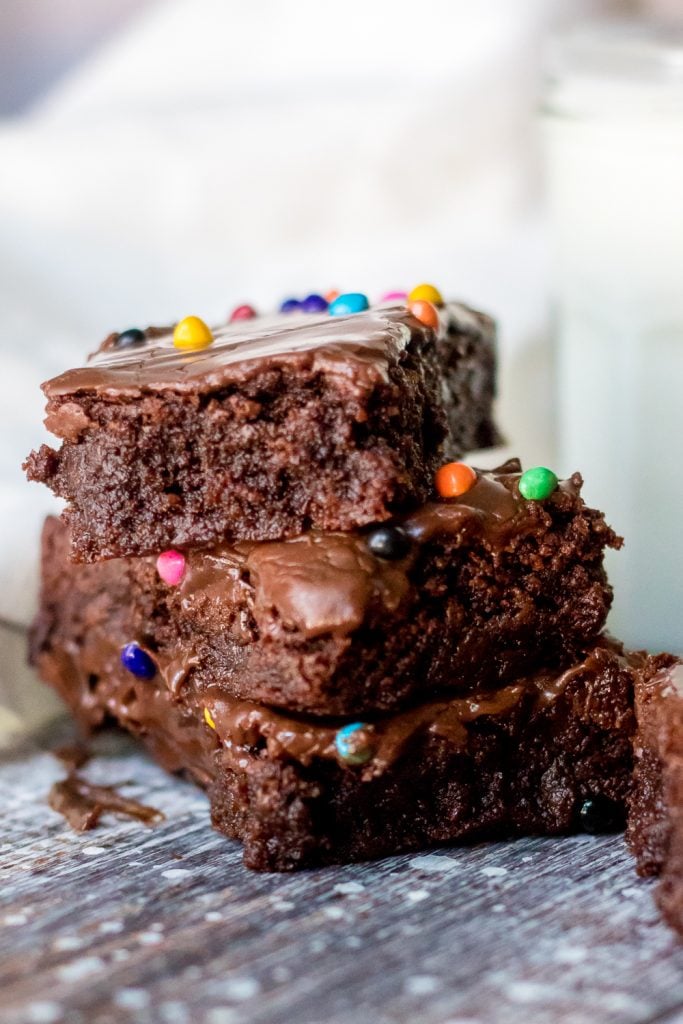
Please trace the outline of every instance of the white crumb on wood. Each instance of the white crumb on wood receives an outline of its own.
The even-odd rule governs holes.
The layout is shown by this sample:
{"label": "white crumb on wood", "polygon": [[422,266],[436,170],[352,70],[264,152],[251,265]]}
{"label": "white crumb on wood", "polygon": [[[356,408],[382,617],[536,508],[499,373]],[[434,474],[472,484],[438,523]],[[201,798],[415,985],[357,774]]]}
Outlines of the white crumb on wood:
{"label": "white crumb on wood", "polygon": [[365,886],[361,883],[353,881],[348,882],[338,883],[333,886],[333,892],[340,895],[359,895],[365,892]]}
{"label": "white crumb on wood", "polygon": [[406,901],[413,903],[418,903],[429,898],[430,894],[428,890],[424,889],[415,889],[410,891],[406,895]]}
{"label": "white crumb on wood", "polygon": [[30,1003],[27,1007],[27,1020],[28,1024],[57,1024],[64,1019],[64,1011],[60,1004],[50,1001],[37,1001]]}
{"label": "white crumb on wood", "polygon": [[92,956],[77,959],[68,964],[63,965],[57,969],[58,977],[65,982],[74,982],[97,973],[105,967],[104,961],[100,957]]}
{"label": "white crumb on wood", "polygon": [[423,996],[431,994],[435,992],[441,987],[441,983],[440,979],[431,975],[415,975],[406,979],[404,987],[406,993],[413,996]]}
{"label": "white crumb on wood", "polygon": [[114,1002],[121,1008],[133,1010],[142,1010],[149,1006],[151,999],[150,995],[146,990],[138,988],[124,988],[117,991],[114,995]]}
{"label": "white crumb on wood", "polygon": [[445,855],[427,854],[420,856],[411,858],[409,863],[411,868],[427,873],[433,873],[435,874],[449,872],[458,867],[458,863],[456,859]]}

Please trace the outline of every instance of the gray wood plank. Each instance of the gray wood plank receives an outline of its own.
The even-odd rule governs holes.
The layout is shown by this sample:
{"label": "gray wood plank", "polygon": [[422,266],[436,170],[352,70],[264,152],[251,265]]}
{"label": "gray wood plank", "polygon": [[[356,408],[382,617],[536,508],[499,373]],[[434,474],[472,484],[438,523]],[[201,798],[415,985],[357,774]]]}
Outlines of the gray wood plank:
{"label": "gray wood plank", "polygon": [[621,838],[534,839],[391,858],[378,863],[281,876],[252,874],[241,867],[239,847],[211,831],[205,795],[186,782],[167,776],[126,737],[113,732],[97,738],[98,755],[84,772],[94,781],[127,783],[122,791],[164,811],[167,820],[151,830],[136,822],[107,819],[101,828],[83,835],[74,835],[46,804],[47,789],[65,771],[51,754],[31,746],[0,764],[0,810],[2,817],[0,916],[2,1019],[5,1024],[73,1024],[144,1021],[155,1024],[395,1024],[414,1020],[426,1024],[613,1024],[683,1021],[683,949],[656,917],[649,884],[638,880]]}

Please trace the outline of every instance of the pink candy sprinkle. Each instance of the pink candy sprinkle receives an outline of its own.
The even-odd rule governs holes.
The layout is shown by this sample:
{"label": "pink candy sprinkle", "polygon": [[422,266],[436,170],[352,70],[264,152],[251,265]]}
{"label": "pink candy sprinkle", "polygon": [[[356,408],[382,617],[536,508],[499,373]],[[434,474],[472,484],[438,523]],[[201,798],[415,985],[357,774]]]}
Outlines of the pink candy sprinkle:
{"label": "pink candy sprinkle", "polygon": [[230,315],[229,322],[232,322],[251,319],[257,316],[255,309],[251,305],[245,304],[235,308]]}
{"label": "pink candy sprinkle", "polygon": [[170,586],[177,586],[181,581],[184,575],[186,566],[186,560],[184,555],[179,551],[171,549],[160,554],[157,559],[156,566],[158,574],[163,581]]}
{"label": "pink candy sprinkle", "polygon": [[383,294],[380,301],[384,302],[397,301],[403,301],[407,299],[407,292],[398,290],[400,291],[390,291]]}

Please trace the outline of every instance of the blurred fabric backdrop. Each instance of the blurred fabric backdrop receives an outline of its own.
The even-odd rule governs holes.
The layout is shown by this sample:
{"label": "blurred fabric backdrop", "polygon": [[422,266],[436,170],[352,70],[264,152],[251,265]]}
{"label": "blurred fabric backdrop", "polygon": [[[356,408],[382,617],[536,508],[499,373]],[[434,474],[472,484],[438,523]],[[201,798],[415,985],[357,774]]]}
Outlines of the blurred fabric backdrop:
{"label": "blurred fabric backdrop", "polygon": [[533,463],[553,460],[553,403],[537,118],[543,46],[549,33],[580,18],[676,8],[680,0],[648,4],[586,0],[348,0],[341,2],[254,0],[2,0],[0,17],[0,301],[2,306],[3,430],[0,445],[0,619],[26,623],[34,603],[37,533],[49,498],[23,480],[19,462],[42,437],[40,380],[82,360],[110,330],[162,322],[191,313],[220,321],[234,304],[247,300],[266,310],[286,295],[334,287],[377,294],[424,280],[495,315],[501,324],[501,423],[511,448]]}

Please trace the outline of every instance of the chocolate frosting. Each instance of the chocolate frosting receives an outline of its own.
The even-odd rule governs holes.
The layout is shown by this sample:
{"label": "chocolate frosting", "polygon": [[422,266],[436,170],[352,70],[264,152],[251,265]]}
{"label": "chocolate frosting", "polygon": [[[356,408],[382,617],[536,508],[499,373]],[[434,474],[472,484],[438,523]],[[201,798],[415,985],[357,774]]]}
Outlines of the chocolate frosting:
{"label": "chocolate frosting", "polygon": [[286,543],[266,543],[253,546],[244,562],[254,586],[254,614],[260,622],[275,608],[282,622],[294,626],[308,639],[327,633],[344,634],[360,627],[371,599],[380,600],[390,611],[398,606],[409,586],[405,568],[376,558],[370,552],[365,538],[361,535],[309,533]]}
{"label": "chocolate frosting", "polygon": [[[431,502],[397,521],[414,541],[412,550],[400,561],[386,561],[371,553],[366,534],[320,533],[313,531],[291,540],[269,543],[247,543],[221,547],[209,552],[195,551],[187,552],[187,569],[179,591],[183,611],[201,614],[202,605],[222,602],[228,607],[246,603],[263,636],[282,628],[292,629],[308,640],[322,635],[347,636],[365,622],[370,608],[376,605],[393,612],[410,591],[409,572],[417,557],[416,547],[436,539],[479,536],[484,543],[500,551],[515,536],[546,527],[535,506],[520,497],[517,485],[522,468],[515,458],[492,471],[480,471],[476,484],[458,500]],[[550,503],[578,499],[582,479],[578,474],[562,483]],[[253,641],[253,627],[248,618],[231,623],[231,633],[242,643]],[[238,600],[237,589],[246,594],[246,602]]]}
{"label": "chocolate frosting", "polygon": [[[321,725],[315,720],[291,717],[261,705],[207,693],[204,698],[223,746],[224,757],[238,761],[258,750],[263,739],[269,758],[292,758],[305,766],[317,759],[340,760],[335,742],[339,725]],[[426,731],[445,738],[454,750],[466,750],[468,739],[466,724],[482,716],[498,717],[507,715],[530,690],[523,685],[513,685],[483,694],[432,701],[398,714],[388,716],[366,726],[358,740],[373,750],[372,760],[361,770],[364,778],[380,776],[398,758],[414,735]]]}
{"label": "chocolate frosting", "polygon": [[[221,325],[213,330],[214,341],[209,347],[195,351],[183,351],[174,347],[172,329],[149,328],[144,346],[121,349],[119,353],[112,345],[116,336],[111,336],[85,367],[70,370],[44,384],[43,389],[49,399],[78,392],[137,396],[142,392],[167,390],[198,393],[208,392],[263,371],[264,367],[307,364],[315,370],[346,375],[355,386],[368,387],[388,379],[389,366],[397,362],[412,336],[425,337],[430,330],[414,318],[405,306],[385,305],[373,307],[366,312],[345,317],[294,315],[263,317]],[[466,328],[474,313],[452,302],[443,308],[438,335],[444,338],[452,323]],[[72,432],[82,428],[82,421],[67,425]],[[59,421],[57,433],[64,434],[64,426]]]}

